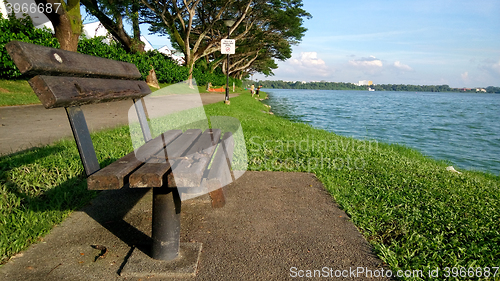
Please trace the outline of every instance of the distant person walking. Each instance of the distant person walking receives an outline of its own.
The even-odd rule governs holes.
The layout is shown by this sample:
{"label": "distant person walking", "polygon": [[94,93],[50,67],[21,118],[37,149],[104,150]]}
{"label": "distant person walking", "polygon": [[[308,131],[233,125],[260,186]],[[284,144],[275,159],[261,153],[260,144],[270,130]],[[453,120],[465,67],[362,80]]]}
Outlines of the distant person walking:
{"label": "distant person walking", "polygon": [[255,90],[255,86],[253,83],[250,89],[252,97],[253,97]]}

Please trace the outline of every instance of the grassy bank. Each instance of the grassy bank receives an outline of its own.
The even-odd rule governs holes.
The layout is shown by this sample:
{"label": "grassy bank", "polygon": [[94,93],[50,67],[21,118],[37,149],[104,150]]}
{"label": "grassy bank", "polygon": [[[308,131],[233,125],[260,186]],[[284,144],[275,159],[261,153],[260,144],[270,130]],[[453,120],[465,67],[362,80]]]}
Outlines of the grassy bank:
{"label": "grassy bank", "polygon": [[[230,107],[220,103],[205,106],[207,116],[230,116],[238,118],[243,126],[249,159],[249,169],[312,172],[320,179],[336,201],[348,214],[366,238],[373,244],[378,255],[395,270],[423,270],[426,274],[429,269],[452,267],[480,268],[499,266],[500,254],[500,177],[468,170],[459,175],[445,170],[448,163],[434,161],[409,148],[343,137],[264,113],[267,108],[247,94],[231,99]],[[84,204],[96,194],[87,190],[77,150],[72,141],[63,141],[54,145],[0,158],[0,255],[4,261],[49,231],[54,223],[58,223],[73,210]],[[119,128],[92,135],[97,141],[97,154],[100,162],[107,164],[130,152],[132,148],[127,128]]]}
{"label": "grassy bank", "polygon": [[40,101],[32,90],[27,81],[21,80],[6,80],[0,79],[0,106],[26,105],[31,104],[40,104]]}

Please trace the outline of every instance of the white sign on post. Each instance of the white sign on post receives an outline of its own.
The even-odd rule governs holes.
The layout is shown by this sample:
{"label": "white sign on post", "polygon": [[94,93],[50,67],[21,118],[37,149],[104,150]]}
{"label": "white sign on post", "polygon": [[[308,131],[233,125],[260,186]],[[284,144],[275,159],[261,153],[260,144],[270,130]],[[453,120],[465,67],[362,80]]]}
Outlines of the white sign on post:
{"label": "white sign on post", "polygon": [[235,39],[222,39],[221,42],[221,53],[224,54],[235,54]]}

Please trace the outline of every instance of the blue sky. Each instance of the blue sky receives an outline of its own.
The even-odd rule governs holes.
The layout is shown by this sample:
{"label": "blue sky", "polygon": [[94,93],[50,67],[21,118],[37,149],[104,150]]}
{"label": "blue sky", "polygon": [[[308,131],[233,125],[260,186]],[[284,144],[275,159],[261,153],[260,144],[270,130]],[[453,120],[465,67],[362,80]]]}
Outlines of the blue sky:
{"label": "blue sky", "polygon": [[313,18],[305,21],[305,26],[308,30],[301,43],[293,48],[293,55],[291,59],[279,63],[279,68],[274,71],[275,76],[266,77],[256,74],[253,79],[314,81],[321,80],[336,82],[357,82],[361,80],[371,80],[377,84],[415,84],[422,85],[447,84],[453,87],[473,87],[500,86],[500,0],[462,1],[430,0],[407,1],[403,0],[395,1],[320,1],[304,0],[304,9],[312,14]]}

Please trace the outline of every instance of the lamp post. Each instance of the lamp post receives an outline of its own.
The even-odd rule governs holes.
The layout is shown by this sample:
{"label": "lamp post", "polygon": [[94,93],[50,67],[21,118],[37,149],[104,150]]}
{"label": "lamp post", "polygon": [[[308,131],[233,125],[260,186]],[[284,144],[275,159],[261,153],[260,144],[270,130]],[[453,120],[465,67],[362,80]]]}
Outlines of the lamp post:
{"label": "lamp post", "polygon": [[[226,83],[225,102],[227,104],[229,104],[229,70],[230,66],[229,61],[229,54],[227,54],[227,58]],[[228,35],[227,39],[230,39],[230,30],[233,25],[234,25],[235,21],[235,20],[230,19],[226,19],[225,18],[224,23],[228,28]]]}

